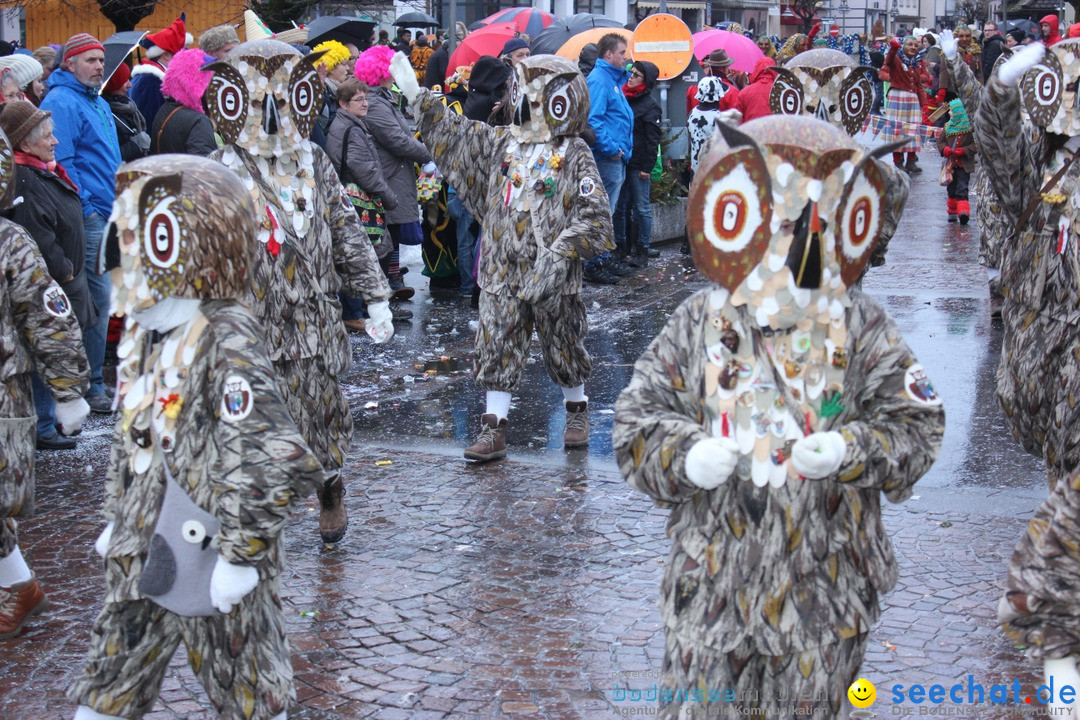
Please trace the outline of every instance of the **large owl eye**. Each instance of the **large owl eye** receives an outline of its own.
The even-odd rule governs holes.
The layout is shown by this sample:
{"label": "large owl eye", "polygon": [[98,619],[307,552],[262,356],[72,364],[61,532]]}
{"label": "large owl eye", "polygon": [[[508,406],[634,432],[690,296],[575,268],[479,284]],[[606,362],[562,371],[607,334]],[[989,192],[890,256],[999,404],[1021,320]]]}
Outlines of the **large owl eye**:
{"label": "large owl eye", "polygon": [[181,242],[181,232],[179,220],[170,207],[176,199],[170,197],[162,200],[153,207],[144,220],[143,229],[144,248],[147,256],[153,265],[162,268],[167,268],[172,266],[178,258]]}
{"label": "large owl eye", "polygon": [[219,63],[214,68],[215,73],[203,96],[208,112],[218,131],[227,143],[235,142],[243,128],[248,114],[249,100],[245,82],[236,69],[227,64]]}
{"label": "large owl eye", "polygon": [[516,72],[511,74],[510,80],[509,99],[511,107],[516,109],[520,105],[522,98],[521,87]]}
{"label": "large owl eye", "polygon": [[547,110],[550,117],[560,123],[566,119],[569,115],[570,107],[569,88],[568,86],[561,89],[550,97]]}
{"label": "large owl eye", "polygon": [[793,75],[781,73],[777,77],[770,94],[770,107],[774,114],[799,115],[804,112],[804,96],[802,84]]}
{"label": "large owl eye", "polygon": [[321,90],[322,84],[312,63],[305,59],[298,64],[291,74],[289,86],[290,112],[299,135],[304,138],[308,137],[322,105],[323,95]]}
{"label": "large owl eye", "polygon": [[196,520],[188,520],[183,523],[181,529],[182,536],[185,541],[194,544],[202,543],[206,536],[206,530],[203,524]]}
{"label": "large owl eye", "polygon": [[1021,82],[1021,98],[1025,109],[1028,113],[1033,124],[1039,127],[1047,127],[1052,123],[1061,105],[1064,86],[1062,69],[1056,54],[1052,50],[1048,50],[1041,63],[1027,71]]}
{"label": "large owl eye", "polygon": [[869,113],[873,98],[873,87],[862,71],[855,70],[844,82],[841,88],[840,104],[842,120],[846,131],[850,134],[854,134],[860,130],[863,122]]}
{"label": "large owl eye", "polygon": [[718,159],[711,152],[701,158],[691,191],[687,220],[696,266],[708,277],[730,291],[735,290],[766,253],[770,236],[771,188],[768,172],[757,149],[746,149],[725,154]]}
{"label": "large owl eye", "polygon": [[839,206],[838,225],[839,239],[838,258],[840,262],[842,279],[849,286],[856,280],[868,261],[872,249],[875,245],[882,225],[883,186],[875,166],[865,164],[864,171],[858,174],[848,186],[847,193]]}

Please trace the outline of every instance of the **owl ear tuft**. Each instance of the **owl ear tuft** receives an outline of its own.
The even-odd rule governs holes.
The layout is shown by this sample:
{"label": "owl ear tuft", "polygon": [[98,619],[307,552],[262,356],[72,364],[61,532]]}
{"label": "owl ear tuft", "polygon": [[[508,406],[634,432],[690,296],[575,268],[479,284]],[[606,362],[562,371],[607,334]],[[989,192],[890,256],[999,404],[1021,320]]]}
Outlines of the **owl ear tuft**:
{"label": "owl ear tuft", "polygon": [[[180,173],[153,177],[147,180],[140,190],[139,203],[139,211],[140,217],[144,217],[150,211],[157,199],[160,199],[161,195],[177,196],[181,193],[183,177]],[[164,189],[164,193],[158,192]]]}
{"label": "owl ear tuft", "polygon": [[314,51],[306,55],[302,58],[301,62],[308,63],[313,67],[317,67],[319,61],[326,55],[329,50],[322,50],[320,51]]}
{"label": "owl ear tuft", "polygon": [[762,155],[761,149],[754,139],[733,126],[723,122],[716,122],[715,127],[730,150],[734,150],[743,147],[747,147],[752,148]]}

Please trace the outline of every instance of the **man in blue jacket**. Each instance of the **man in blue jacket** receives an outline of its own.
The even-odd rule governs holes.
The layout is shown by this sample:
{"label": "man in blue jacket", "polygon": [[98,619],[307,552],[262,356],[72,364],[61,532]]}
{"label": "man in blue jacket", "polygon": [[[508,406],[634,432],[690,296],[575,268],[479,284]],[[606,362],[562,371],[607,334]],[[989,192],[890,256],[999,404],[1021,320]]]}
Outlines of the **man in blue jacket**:
{"label": "man in blue jacket", "polygon": [[[625,69],[627,44],[625,38],[615,33],[608,33],[597,42],[598,58],[587,79],[590,98],[589,124],[597,135],[592,150],[604,188],[608,195],[610,208],[613,215],[626,174],[626,167],[632,153],[633,124],[634,116],[622,89],[630,77]],[[630,274],[632,270],[606,253],[586,263],[584,279],[593,283],[612,284],[618,283],[618,277]]]}
{"label": "man in blue jacket", "polygon": [[82,201],[86,239],[86,271],[91,298],[100,313],[97,322],[84,330],[83,339],[89,365],[90,385],[86,399],[94,413],[111,413],[111,401],[106,393],[102,374],[109,317],[111,283],[104,266],[102,247],[104,225],[111,213],[115,195],[115,174],[122,161],[114,123],[108,103],[97,93],[104,80],[104,48],[97,39],[85,32],[73,36],[66,42],[61,66],[48,77],[49,92],[40,109],[52,112],[55,135],[58,141],[55,151],[56,162],[64,167],[77,187]]}

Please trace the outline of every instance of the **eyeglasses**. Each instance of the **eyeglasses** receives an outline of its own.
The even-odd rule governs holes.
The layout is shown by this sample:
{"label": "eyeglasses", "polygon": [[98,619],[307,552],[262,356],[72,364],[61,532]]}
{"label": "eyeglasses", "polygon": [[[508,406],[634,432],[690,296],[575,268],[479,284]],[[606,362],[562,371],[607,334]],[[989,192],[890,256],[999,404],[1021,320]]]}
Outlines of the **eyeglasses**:
{"label": "eyeglasses", "polygon": [[357,95],[350,100],[349,103],[355,103],[364,104],[368,103],[368,97],[365,95]]}
{"label": "eyeglasses", "polygon": [[636,71],[632,71],[630,76],[632,77],[644,79],[645,77],[643,74],[635,70]]}

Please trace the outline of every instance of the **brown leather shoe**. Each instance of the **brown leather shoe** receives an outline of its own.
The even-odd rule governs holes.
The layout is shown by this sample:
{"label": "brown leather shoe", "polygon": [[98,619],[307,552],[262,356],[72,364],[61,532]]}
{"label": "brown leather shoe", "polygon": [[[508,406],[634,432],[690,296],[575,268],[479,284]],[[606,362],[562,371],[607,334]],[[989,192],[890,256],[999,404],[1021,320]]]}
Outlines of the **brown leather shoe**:
{"label": "brown leather shoe", "polygon": [[319,530],[323,543],[332,544],[339,542],[345,535],[348,525],[347,512],[343,500],[345,493],[342,478],[338,475],[326,482],[323,488],[317,491],[321,506],[319,521]]}
{"label": "brown leather shoe", "polygon": [[355,319],[349,319],[342,321],[347,329],[352,332],[362,333],[366,332],[366,323],[364,318],[359,318]]}
{"label": "brown leather shoe", "polygon": [[6,594],[0,602],[0,640],[16,636],[21,630],[24,624],[31,616],[40,614],[48,608],[48,600],[40,584],[35,577],[26,582],[16,584],[7,589],[0,589],[0,593]]}
{"label": "brown leather shoe", "polygon": [[565,404],[567,413],[566,428],[564,432],[564,448],[588,447],[590,423],[589,422],[587,402],[573,402],[567,401]]}
{"label": "brown leather shoe", "polygon": [[481,420],[481,431],[474,443],[464,450],[464,458],[484,462],[506,457],[506,437],[507,421],[504,419],[500,421],[495,414],[483,414]]}

